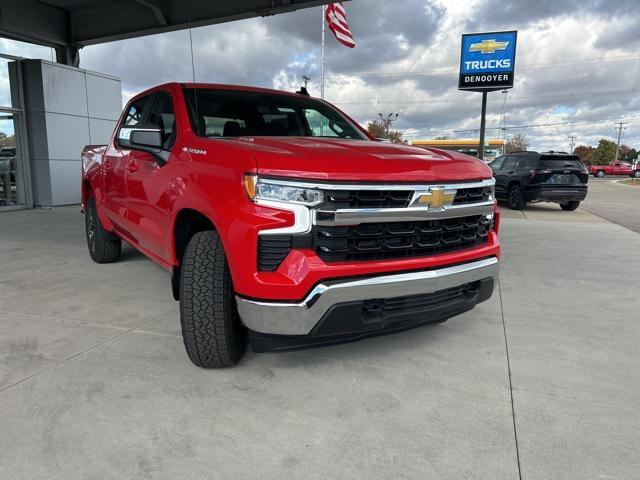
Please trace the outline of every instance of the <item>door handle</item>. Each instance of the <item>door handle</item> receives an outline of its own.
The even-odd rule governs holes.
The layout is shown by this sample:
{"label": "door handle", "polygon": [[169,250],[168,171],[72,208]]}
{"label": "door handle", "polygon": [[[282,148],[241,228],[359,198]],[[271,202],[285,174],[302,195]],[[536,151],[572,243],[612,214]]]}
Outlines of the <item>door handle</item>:
{"label": "door handle", "polygon": [[509,171],[508,174],[510,175],[514,173],[514,171]]}
{"label": "door handle", "polygon": [[128,164],[127,169],[130,173],[138,172],[139,168],[137,164],[138,163],[132,162]]}

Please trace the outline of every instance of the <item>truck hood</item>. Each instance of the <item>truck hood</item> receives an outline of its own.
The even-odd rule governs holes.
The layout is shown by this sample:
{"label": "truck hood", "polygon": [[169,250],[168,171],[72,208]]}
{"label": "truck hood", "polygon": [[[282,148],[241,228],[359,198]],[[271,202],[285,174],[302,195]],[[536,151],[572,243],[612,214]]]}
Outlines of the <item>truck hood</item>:
{"label": "truck hood", "polygon": [[322,180],[420,182],[465,181],[487,179],[493,177],[490,168],[483,162],[473,157],[455,152],[421,148],[370,141],[298,137],[241,137],[236,139],[228,139],[222,140],[237,148],[250,151],[255,158],[259,174],[265,176],[290,177]]}

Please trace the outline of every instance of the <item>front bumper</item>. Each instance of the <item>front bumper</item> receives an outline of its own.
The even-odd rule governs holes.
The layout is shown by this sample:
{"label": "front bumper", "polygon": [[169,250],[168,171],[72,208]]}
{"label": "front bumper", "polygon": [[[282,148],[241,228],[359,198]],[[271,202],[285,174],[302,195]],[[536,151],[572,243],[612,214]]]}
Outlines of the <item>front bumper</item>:
{"label": "front bumper", "polygon": [[[473,307],[473,305],[490,297],[499,270],[497,257],[490,257],[484,259],[447,267],[422,271],[386,275],[357,279],[328,281],[317,285],[301,303],[259,301],[237,296],[238,311],[243,322],[248,329],[259,334],[294,336],[306,336],[311,334],[339,307],[356,304],[361,306],[358,311],[362,317],[366,313],[362,307],[365,303],[439,293],[452,288],[484,281],[484,293],[471,302],[466,298],[465,308],[461,310],[460,305],[453,305],[447,312],[451,316]],[[448,317],[440,312],[436,318],[430,319],[425,311],[426,321],[437,321]],[[382,318],[382,328],[386,328],[391,323],[388,318]],[[485,294],[490,285],[488,296]]]}

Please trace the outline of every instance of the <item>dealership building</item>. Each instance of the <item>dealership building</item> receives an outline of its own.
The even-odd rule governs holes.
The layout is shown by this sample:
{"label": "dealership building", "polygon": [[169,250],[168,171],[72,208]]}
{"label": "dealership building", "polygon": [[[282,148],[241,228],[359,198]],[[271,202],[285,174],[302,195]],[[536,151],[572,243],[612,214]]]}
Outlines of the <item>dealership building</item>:
{"label": "dealership building", "polygon": [[122,89],[120,80],[107,72],[99,73],[80,68],[81,47],[111,41],[255,17],[272,15],[325,4],[329,0],[251,0],[238,2],[187,0],[51,0],[0,0],[0,37],[51,47],[55,53],[53,60],[21,58],[0,52],[0,210],[68,205],[80,203],[81,151],[86,144],[107,144],[122,108]]}

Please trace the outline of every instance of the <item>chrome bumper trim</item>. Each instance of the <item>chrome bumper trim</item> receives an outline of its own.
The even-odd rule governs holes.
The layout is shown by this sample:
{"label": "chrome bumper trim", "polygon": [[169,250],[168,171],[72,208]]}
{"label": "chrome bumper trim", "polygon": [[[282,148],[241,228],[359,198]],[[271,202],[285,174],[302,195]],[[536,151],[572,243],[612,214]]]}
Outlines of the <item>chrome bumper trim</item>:
{"label": "chrome bumper trim", "polygon": [[323,182],[299,179],[293,180],[273,179],[261,177],[262,183],[271,183],[283,185],[324,190],[391,190],[400,191],[423,190],[438,186],[454,190],[458,189],[483,187],[495,185],[495,178],[477,181],[465,182],[427,182],[418,184],[400,183],[343,183]]}
{"label": "chrome bumper trim", "polygon": [[288,335],[308,335],[333,305],[345,302],[372,299],[381,299],[430,293],[487,278],[493,278],[497,281],[499,267],[497,257],[492,257],[477,261],[439,269],[407,273],[383,275],[328,284],[318,284],[301,303],[293,303],[257,301],[237,296],[238,311],[245,326],[254,331],[267,334]]}
{"label": "chrome bumper trim", "polygon": [[489,215],[493,213],[494,203],[491,201],[472,204],[455,205],[438,209],[432,209],[421,207],[397,208],[369,209],[341,209],[334,211],[327,211],[319,210],[315,212],[314,224],[323,226],[346,225],[357,225],[361,223],[408,221],[421,221],[463,217],[477,215]]}

